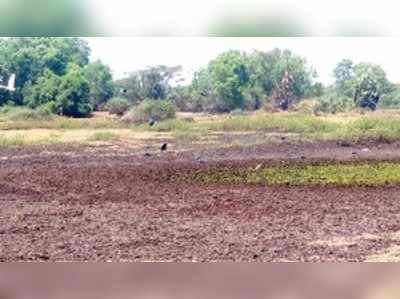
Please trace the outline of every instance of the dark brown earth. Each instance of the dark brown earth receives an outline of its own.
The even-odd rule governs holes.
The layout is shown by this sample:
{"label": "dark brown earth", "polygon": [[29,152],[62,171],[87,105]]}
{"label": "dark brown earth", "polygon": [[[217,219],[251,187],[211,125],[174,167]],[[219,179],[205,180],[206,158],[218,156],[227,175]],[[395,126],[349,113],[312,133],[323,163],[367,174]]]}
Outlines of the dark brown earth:
{"label": "dark brown earth", "polygon": [[181,174],[205,171],[208,167],[254,165],[262,160],[265,164],[286,161],[306,163],[331,161],[400,160],[400,142],[387,143],[361,142],[354,144],[343,144],[334,142],[316,143],[298,143],[282,142],[281,144],[217,149],[203,149],[176,153],[172,144],[163,154],[155,149],[132,152],[127,149],[111,147],[56,146],[0,149],[0,261],[188,261],[361,261],[394,245],[400,245],[400,239],[383,237],[364,237],[370,235],[383,236],[400,231],[400,187],[362,188],[239,186],[231,185],[200,185],[180,179]]}

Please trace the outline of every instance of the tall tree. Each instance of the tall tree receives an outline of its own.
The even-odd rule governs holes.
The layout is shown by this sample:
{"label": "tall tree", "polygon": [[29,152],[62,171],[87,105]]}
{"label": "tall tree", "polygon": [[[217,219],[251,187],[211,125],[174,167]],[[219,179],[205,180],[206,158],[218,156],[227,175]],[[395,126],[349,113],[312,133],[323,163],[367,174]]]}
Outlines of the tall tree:
{"label": "tall tree", "polygon": [[305,58],[301,57],[288,50],[275,49],[268,52],[255,51],[251,56],[251,60],[252,78],[253,84],[258,85],[262,88],[267,96],[270,96],[275,89],[279,87],[286,72],[290,74],[292,81],[290,85],[290,93],[297,99],[302,97],[312,90],[313,80],[316,76],[316,72],[308,63]]}
{"label": "tall tree", "polygon": [[154,100],[165,99],[171,87],[171,81],[177,73],[181,70],[181,66],[171,66],[158,65],[160,66],[151,67],[133,72],[126,78],[117,81],[117,85],[122,92],[124,96],[128,98],[133,103],[137,103],[142,101],[145,99],[152,99]]}
{"label": "tall tree", "polygon": [[354,64],[351,60],[346,59],[339,62],[334,71],[335,81],[334,87],[338,95],[352,98],[356,106],[364,108],[368,108],[372,110],[376,109],[380,99],[384,95],[390,93],[393,89],[393,84],[388,80],[385,72],[381,66],[369,63],[362,63]]}
{"label": "tall tree", "polygon": [[354,65],[352,61],[348,59],[343,59],[338,63],[333,72],[335,80],[335,81],[334,85],[337,92],[341,95],[348,96],[346,97],[351,97],[352,95],[352,90],[351,81],[354,76]]}
{"label": "tall tree", "polygon": [[84,70],[85,76],[89,84],[90,88],[89,101],[95,111],[104,106],[107,101],[113,96],[114,92],[114,86],[113,79],[111,71],[109,67],[98,60],[87,65]]}
{"label": "tall tree", "polygon": [[244,93],[249,86],[250,82],[250,73],[248,57],[245,53],[233,50],[221,54],[209,63],[207,67],[196,74],[193,83],[193,88],[197,89],[197,93],[208,98],[209,101],[213,102],[213,109],[222,112],[227,112],[238,108],[243,109],[245,105],[245,98]]}

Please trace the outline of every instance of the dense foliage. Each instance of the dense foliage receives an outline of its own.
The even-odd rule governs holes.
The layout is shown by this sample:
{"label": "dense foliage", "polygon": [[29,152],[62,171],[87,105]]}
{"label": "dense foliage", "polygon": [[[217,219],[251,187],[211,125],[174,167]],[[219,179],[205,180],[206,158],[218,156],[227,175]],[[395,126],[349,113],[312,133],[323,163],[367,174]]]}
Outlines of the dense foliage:
{"label": "dense foliage", "polygon": [[127,99],[118,97],[114,97],[108,101],[106,106],[107,110],[110,114],[123,115],[129,108],[129,102]]}
{"label": "dense foliage", "polygon": [[[20,37],[14,38],[0,39],[0,64],[7,74],[16,74],[16,92],[0,95],[0,100],[4,103],[4,98],[17,104],[26,104],[33,108],[43,105],[51,106],[57,113],[79,117],[89,115],[92,109],[97,107],[97,101],[104,102],[112,95],[112,80],[109,69],[105,66],[101,66],[100,62],[89,64],[90,49],[85,41],[79,38],[35,37],[30,38]],[[94,103],[90,102],[93,97],[97,97]]]}
{"label": "dense foliage", "polygon": [[[16,92],[11,92],[5,89],[0,89],[0,105],[9,105],[26,106],[30,109],[39,109],[66,116],[83,117],[90,115],[92,111],[107,109],[111,113],[121,115],[134,106],[129,115],[140,122],[147,118],[162,119],[174,117],[176,108],[181,111],[206,112],[220,113],[225,112],[255,110],[263,107],[284,110],[293,108],[311,110],[315,113],[337,113],[357,107],[374,110],[379,107],[396,108],[400,107],[400,89],[389,81],[384,70],[378,65],[367,63],[355,63],[348,59],[341,60],[333,71],[335,81],[331,86],[325,86],[315,80],[317,74],[305,59],[288,50],[275,49],[267,52],[255,51],[250,53],[234,50],[222,53],[196,72],[189,84],[182,84],[178,80],[182,67],[159,65],[132,72],[126,77],[114,82],[111,69],[100,61],[89,62],[90,50],[86,41],[79,38],[49,37],[16,37],[14,38],[0,38],[0,82],[4,86],[11,74],[16,74]],[[301,100],[312,98],[300,106]]]}
{"label": "dense foliage", "polygon": [[155,121],[160,121],[168,119],[174,118],[176,112],[174,104],[170,101],[166,100],[155,101],[151,99],[146,99],[139,104],[133,107],[123,119],[125,121],[135,123],[143,123]]}
{"label": "dense foliage", "polygon": [[89,102],[94,110],[99,110],[103,108],[109,99],[113,97],[115,90],[112,74],[110,68],[106,65],[99,61],[94,62],[90,63],[85,67],[84,72],[86,78],[89,83],[90,90],[89,97]]}
{"label": "dense foliage", "polygon": [[157,100],[166,98],[171,88],[170,84],[175,75],[181,68],[180,66],[171,67],[160,65],[159,66],[151,67],[133,72],[126,78],[117,81],[117,85],[120,95],[125,97],[133,104],[139,103],[145,99],[150,99]]}
{"label": "dense foliage", "polygon": [[385,95],[389,94],[393,89],[393,84],[387,79],[385,71],[383,70],[381,66],[367,63],[354,64],[351,60],[345,59],[338,63],[334,71],[336,92],[341,96],[352,98],[356,106],[362,108],[367,108],[374,111],[377,107],[380,99]]}

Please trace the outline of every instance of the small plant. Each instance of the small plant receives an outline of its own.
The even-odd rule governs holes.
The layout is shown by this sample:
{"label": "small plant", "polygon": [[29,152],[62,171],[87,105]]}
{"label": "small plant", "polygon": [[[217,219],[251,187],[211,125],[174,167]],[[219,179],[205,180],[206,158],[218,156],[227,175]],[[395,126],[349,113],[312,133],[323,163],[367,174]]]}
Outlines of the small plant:
{"label": "small plant", "polygon": [[128,113],[123,119],[123,120],[127,122],[138,123],[145,123],[150,120],[159,121],[176,118],[175,117],[176,112],[174,104],[170,101],[166,100],[149,100],[147,99],[138,105],[132,108]]}
{"label": "small plant", "polygon": [[109,100],[106,105],[106,108],[110,114],[123,115],[129,108],[129,103],[127,99],[119,97],[116,97]]}

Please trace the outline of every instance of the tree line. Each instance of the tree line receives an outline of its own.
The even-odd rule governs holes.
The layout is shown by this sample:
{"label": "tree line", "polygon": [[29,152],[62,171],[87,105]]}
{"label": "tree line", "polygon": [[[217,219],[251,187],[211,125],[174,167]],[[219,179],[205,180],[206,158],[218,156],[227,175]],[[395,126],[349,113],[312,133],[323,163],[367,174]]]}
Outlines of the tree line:
{"label": "tree line", "polygon": [[180,110],[197,112],[204,111],[217,113],[228,112],[235,110],[254,110],[262,108],[284,110],[293,108],[306,98],[315,98],[314,109],[324,112],[335,112],[356,107],[374,110],[379,106],[392,107],[400,106],[400,92],[398,86],[389,81],[385,72],[381,66],[368,63],[355,63],[347,59],[340,61],[333,71],[335,81],[331,86],[325,86],[317,81],[317,73],[307,60],[289,50],[255,51],[251,53],[233,50],[222,53],[195,73],[190,84],[180,84],[176,80],[181,70],[181,66],[154,66],[132,72],[125,78],[114,81],[110,68],[100,61],[89,62],[90,48],[85,40],[77,38],[41,37],[0,38],[0,78],[6,78],[11,74],[16,74],[16,92],[11,92],[0,89],[0,105],[18,105],[27,106],[33,109],[46,109],[56,114],[77,117],[86,117],[93,111],[109,109],[119,114],[144,102],[154,101],[160,103],[166,100]]}

